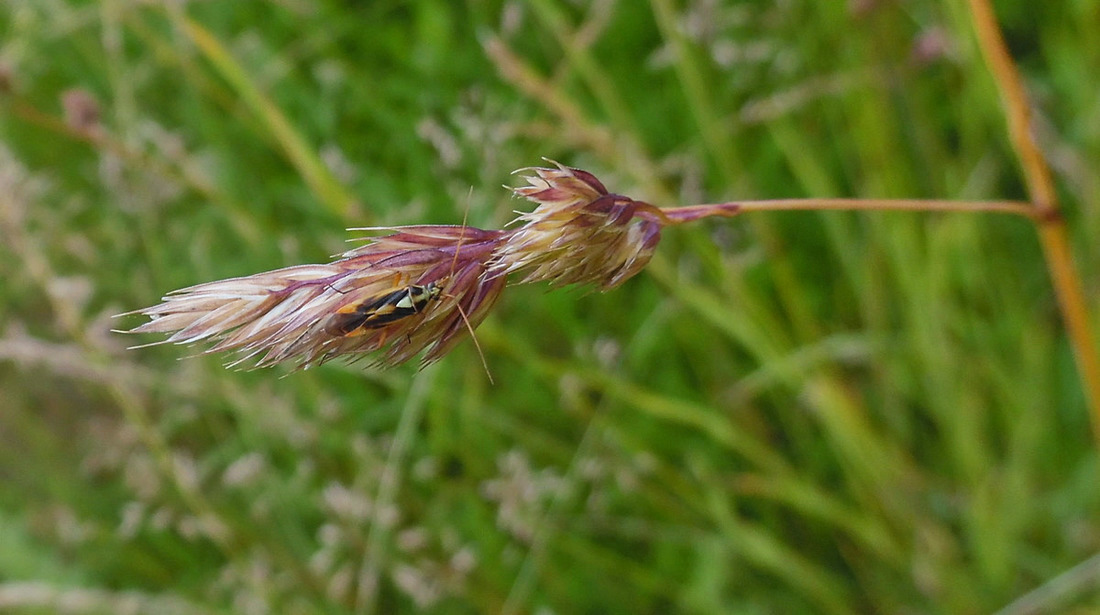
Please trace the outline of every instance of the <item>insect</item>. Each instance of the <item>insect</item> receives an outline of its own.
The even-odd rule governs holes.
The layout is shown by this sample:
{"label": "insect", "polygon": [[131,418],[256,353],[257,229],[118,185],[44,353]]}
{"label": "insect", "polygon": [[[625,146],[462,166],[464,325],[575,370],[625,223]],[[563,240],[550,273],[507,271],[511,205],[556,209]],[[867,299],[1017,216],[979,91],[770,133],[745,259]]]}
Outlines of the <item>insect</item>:
{"label": "insect", "polygon": [[361,303],[347,305],[331,317],[324,329],[329,333],[336,336],[351,336],[364,334],[371,330],[382,328],[402,319],[422,312],[430,302],[440,296],[443,288],[434,281],[425,285],[410,285],[391,292],[369,298]]}

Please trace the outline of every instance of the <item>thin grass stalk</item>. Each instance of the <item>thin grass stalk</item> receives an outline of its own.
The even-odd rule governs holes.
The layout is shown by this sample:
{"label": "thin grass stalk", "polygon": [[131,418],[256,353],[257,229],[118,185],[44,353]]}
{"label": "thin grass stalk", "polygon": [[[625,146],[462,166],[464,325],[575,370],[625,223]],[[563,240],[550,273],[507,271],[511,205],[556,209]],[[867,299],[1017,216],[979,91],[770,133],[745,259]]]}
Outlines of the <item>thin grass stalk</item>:
{"label": "thin grass stalk", "polygon": [[426,408],[428,395],[435,379],[431,370],[421,373],[413,380],[382,470],[375,498],[374,512],[371,517],[355,592],[355,611],[369,615],[376,612],[379,602],[377,591],[380,574],[384,567],[385,550],[391,534],[391,528],[387,526],[384,513],[395,505],[402,481],[402,471],[407,462],[406,457],[417,437],[416,431],[419,427]]}
{"label": "thin grass stalk", "polygon": [[1034,220],[1041,214],[1029,203],[1018,201],[968,201],[912,199],[787,199],[736,201],[714,204],[705,204],[661,209],[670,224],[679,224],[713,216],[729,217],[748,212],[787,211],[883,211],[918,212],[996,213],[1022,216]]}
{"label": "thin grass stalk", "polygon": [[1039,237],[1070,343],[1073,348],[1091,416],[1094,435],[1100,445],[1100,357],[1097,353],[1081,280],[1073,265],[1067,226],[1061,211],[1049,166],[1035,139],[1031,118],[1032,114],[1018,70],[1005,45],[1001,31],[989,0],[970,0],[969,4],[979,45],[1000,93],[1007,120],[1012,145],[1024,173],[1029,194],[1032,200]]}
{"label": "thin grass stalk", "polygon": [[273,100],[265,93],[216,36],[196,21],[191,19],[180,10],[169,8],[168,13],[177,28],[187,36],[220,76],[226,80],[240,97],[244,105],[262,121],[286,157],[329,211],[340,216],[346,216],[357,203],[356,198],[346,190],[319,158],[305,139]]}

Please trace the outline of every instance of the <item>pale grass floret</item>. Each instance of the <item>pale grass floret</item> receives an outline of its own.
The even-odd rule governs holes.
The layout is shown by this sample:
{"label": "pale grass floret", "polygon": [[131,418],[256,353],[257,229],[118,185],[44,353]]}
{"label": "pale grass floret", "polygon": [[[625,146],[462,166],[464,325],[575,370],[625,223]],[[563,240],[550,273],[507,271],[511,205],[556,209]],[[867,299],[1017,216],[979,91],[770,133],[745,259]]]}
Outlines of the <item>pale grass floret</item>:
{"label": "pale grass floret", "polygon": [[495,257],[494,269],[508,273],[525,270],[524,282],[549,281],[557,285],[574,284],[593,284],[606,291],[617,286],[640,271],[649,261],[659,241],[661,226],[667,221],[658,208],[608,191],[596,177],[585,171],[559,165],[555,168],[524,169],[535,174],[524,176],[529,185],[513,188],[514,193],[538,204],[536,210],[520,214],[516,220],[520,225]]}

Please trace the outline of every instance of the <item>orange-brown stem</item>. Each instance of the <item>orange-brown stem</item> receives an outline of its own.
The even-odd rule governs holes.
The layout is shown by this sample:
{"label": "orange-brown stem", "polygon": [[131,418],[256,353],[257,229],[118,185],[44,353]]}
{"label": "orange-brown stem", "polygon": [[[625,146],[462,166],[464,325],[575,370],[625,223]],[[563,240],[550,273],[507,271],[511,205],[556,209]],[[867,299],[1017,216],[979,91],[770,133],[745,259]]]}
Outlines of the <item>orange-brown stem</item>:
{"label": "orange-brown stem", "polygon": [[1094,436],[1100,445],[1100,362],[1081,281],[1073,265],[1068,232],[1060,207],[1051,173],[1042,151],[1035,140],[1031,109],[1016,65],[1008,51],[989,0],[970,0],[970,8],[979,45],[1002,98],[1012,144],[1026,178],[1029,194],[1034,205],[1040,240],[1069,340],[1073,348],[1091,416]]}
{"label": "orange-brown stem", "polygon": [[761,211],[811,211],[818,210],[853,211],[887,211],[997,213],[1015,215],[1036,219],[1039,212],[1028,203],[1013,201],[966,201],[899,199],[780,199],[707,204],[660,209],[668,224],[675,225],[713,216],[730,217],[746,212]]}

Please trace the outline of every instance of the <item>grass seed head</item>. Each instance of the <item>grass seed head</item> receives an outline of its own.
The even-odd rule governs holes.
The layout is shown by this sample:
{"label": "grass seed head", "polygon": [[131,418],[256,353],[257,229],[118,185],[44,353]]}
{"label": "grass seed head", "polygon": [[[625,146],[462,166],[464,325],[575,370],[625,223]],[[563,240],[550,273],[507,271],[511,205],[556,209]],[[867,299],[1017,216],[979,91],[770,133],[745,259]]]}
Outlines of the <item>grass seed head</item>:
{"label": "grass seed head", "polygon": [[128,332],[170,334],[162,343],[212,342],[207,352],[236,351],[242,356],[230,365],[264,367],[290,361],[306,367],[340,357],[355,360],[375,352],[378,366],[396,365],[421,354],[424,364],[437,360],[483,321],[503,290],[509,273],[520,272],[520,283],[548,281],[556,285],[592,284],[606,291],[638,273],[651,258],[664,225],[677,222],[654,206],[609,192],[596,177],[586,171],[560,166],[528,169],[527,185],[513,191],[538,205],[532,212],[519,214],[517,229],[483,230],[467,226],[422,225],[391,228],[392,234],[374,238],[327,264],[297,266],[194,286],[169,293],[159,305],[135,311],[151,319]]}

